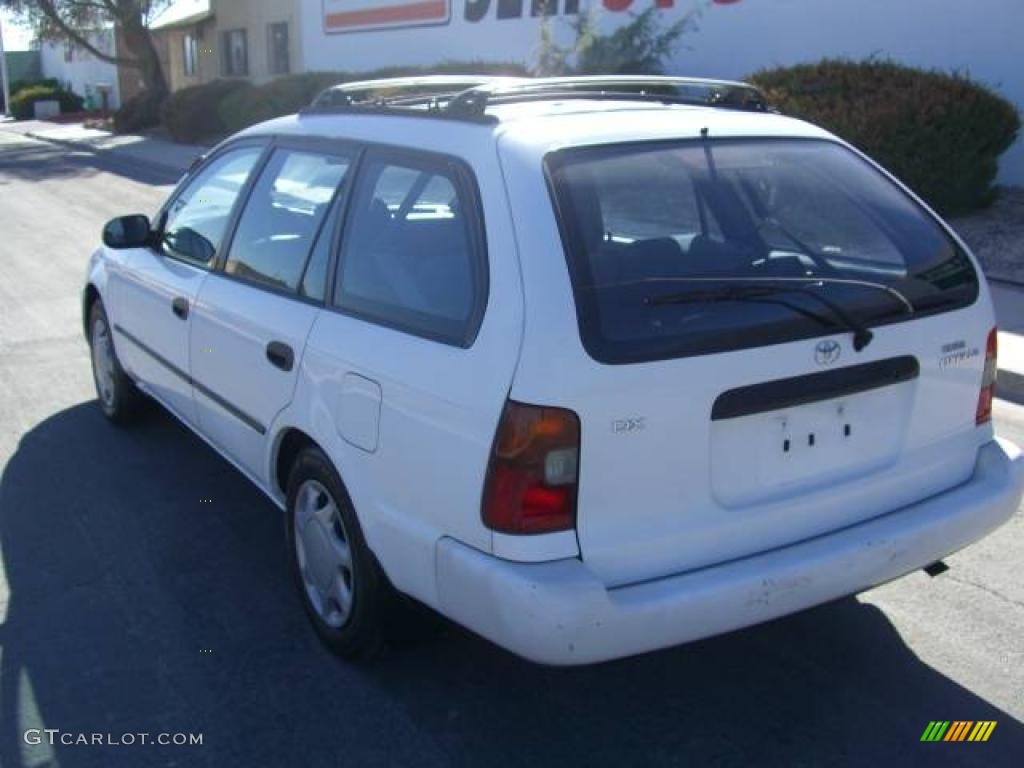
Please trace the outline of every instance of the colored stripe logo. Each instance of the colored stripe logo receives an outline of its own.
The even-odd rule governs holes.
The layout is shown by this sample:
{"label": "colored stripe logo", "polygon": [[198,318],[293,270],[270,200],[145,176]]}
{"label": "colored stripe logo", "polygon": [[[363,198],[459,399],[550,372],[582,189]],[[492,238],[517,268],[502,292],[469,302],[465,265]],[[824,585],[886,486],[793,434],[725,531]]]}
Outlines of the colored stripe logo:
{"label": "colored stripe logo", "polygon": [[328,33],[435,24],[448,24],[451,16],[450,0],[324,0],[323,6],[324,16],[324,29]]}
{"label": "colored stripe logo", "polygon": [[934,742],[938,741],[957,742],[969,741],[974,742],[988,741],[996,725],[996,721],[930,721],[920,740],[924,742]]}

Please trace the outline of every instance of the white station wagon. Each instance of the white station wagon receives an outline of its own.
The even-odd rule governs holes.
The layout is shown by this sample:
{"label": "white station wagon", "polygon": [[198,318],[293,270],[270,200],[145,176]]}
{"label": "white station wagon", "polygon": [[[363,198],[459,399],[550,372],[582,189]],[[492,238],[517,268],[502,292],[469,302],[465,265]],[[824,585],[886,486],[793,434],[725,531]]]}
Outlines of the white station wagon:
{"label": "white station wagon", "polygon": [[645,652],[750,625],[860,591],[921,568],[937,572],[942,559],[1005,523],[1021,500],[1024,464],[1016,446],[994,437],[991,419],[997,347],[992,302],[976,262],[958,237],[912,193],[865,156],[822,129],[772,113],[756,90],[745,84],[672,78],[491,79],[450,77],[371,82],[329,89],[305,112],[255,126],[222,143],[187,173],[153,221],[138,215],[112,220],[89,264],[83,307],[100,405],[112,422],[126,423],[145,395],[158,401],[251,479],[287,516],[287,541],[298,592],[320,638],[345,658],[365,655],[380,644],[382,612],[397,590],[516,653],[544,664],[579,664]]}

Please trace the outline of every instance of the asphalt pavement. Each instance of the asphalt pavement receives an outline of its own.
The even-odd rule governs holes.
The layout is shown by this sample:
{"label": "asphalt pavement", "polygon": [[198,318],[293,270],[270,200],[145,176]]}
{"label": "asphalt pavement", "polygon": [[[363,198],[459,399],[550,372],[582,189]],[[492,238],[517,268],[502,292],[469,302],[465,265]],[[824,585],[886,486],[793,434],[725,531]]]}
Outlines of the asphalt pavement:
{"label": "asphalt pavement", "polygon": [[[864,594],[751,629],[661,652],[582,669],[549,669],[527,663],[423,609],[409,612],[384,657],[361,667],[343,663],[319,647],[288,581],[281,516],[269,502],[205,444],[156,408],[132,431],[111,428],[95,403],[80,318],[79,293],[87,258],[106,219],[122,213],[155,211],[174,179],[152,168],[0,133],[0,712],[0,764],[7,766],[493,766],[606,765],[647,766],[1020,765],[1024,751],[1024,518],[1021,511],[996,534],[948,559],[951,570],[933,579],[919,572]],[[23,733],[32,727],[74,734],[202,733],[202,746],[26,745]],[[987,743],[921,743],[921,735],[931,720],[997,721]],[[1024,443],[1024,407],[998,402],[997,431]]]}

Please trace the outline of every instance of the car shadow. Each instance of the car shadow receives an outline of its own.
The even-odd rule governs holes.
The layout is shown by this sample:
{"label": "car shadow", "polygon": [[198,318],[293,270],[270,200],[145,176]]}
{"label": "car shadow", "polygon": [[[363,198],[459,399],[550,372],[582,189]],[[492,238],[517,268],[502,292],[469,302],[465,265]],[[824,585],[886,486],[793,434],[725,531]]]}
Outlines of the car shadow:
{"label": "car shadow", "polygon": [[[851,598],[743,632],[618,662],[577,669],[544,668],[521,660],[422,608],[407,612],[386,656],[360,667],[335,660],[316,643],[288,579],[281,517],[272,504],[200,440],[155,407],[132,431],[111,428],[91,401],[53,415],[26,432],[0,478],[0,544],[10,597],[0,635],[0,762],[6,766],[212,765],[638,765],[1007,764],[1024,753],[1024,728],[1015,719],[915,657],[882,611]],[[28,728],[56,728],[67,734],[202,733],[202,746],[119,746],[26,744],[23,733]],[[998,726],[985,744],[926,744],[919,741],[929,719],[997,720]]]}

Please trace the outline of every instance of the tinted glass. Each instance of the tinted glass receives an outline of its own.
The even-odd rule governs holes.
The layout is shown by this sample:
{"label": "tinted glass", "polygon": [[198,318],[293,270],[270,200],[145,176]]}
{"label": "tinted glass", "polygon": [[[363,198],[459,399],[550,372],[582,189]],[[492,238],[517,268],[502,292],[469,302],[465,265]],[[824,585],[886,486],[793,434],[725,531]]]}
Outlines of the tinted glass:
{"label": "tinted glass", "polygon": [[334,300],[339,307],[423,335],[463,344],[470,332],[479,291],[481,260],[474,247],[472,208],[462,190],[456,171],[446,164],[389,163],[370,158],[355,191],[343,247]]}
{"label": "tinted glass", "polygon": [[[846,328],[835,309],[872,326],[968,305],[977,297],[977,277],[967,257],[945,230],[904,192],[856,154],[833,142],[789,140],[725,140],[717,141],[621,145],[556,152],[547,160],[564,234],[583,341],[593,357],[606,362],[628,362],[715,352],[823,335]],[[736,296],[753,288],[775,292],[765,296]]]}
{"label": "tinted glass", "polygon": [[205,264],[211,260],[220,246],[233,207],[255,164],[263,150],[257,146],[225,152],[200,171],[173,202],[168,210],[163,232],[163,247],[168,254]]}
{"label": "tinted glass", "polygon": [[297,290],[311,246],[335,194],[349,168],[349,159],[343,156],[279,149],[274,152],[255,185],[240,219],[224,268],[226,273],[283,290]]}
{"label": "tinted glass", "polygon": [[326,221],[321,227],[304,273],[299,290],[300,295],[319,301],[324,300],[326,293],[326,283],[332,234],[336,217],[336,205],[335,214],[329,214]]}

